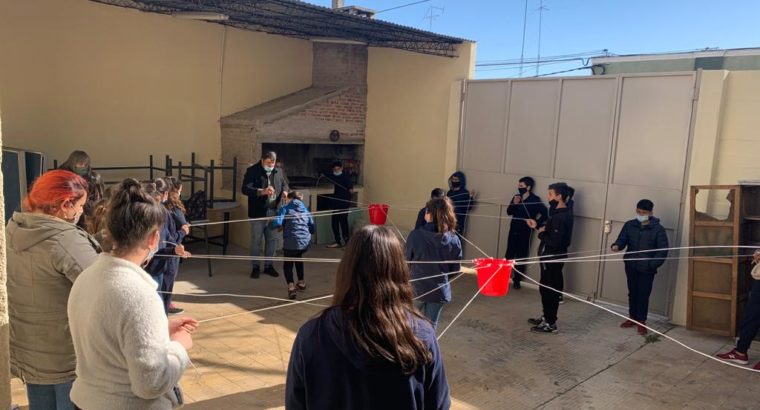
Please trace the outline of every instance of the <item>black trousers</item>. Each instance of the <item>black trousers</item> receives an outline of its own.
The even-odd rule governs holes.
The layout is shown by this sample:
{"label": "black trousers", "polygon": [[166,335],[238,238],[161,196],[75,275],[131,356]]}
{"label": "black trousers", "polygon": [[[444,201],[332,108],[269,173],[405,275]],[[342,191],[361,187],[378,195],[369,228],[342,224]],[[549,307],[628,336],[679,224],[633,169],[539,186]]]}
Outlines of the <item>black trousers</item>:
{"label": "black trousers", "polygon": [[644,322],[647,320],[648,312],[648,304],[654,282],[655,272],[642,272],[636,269],[635,265],[630,265],[626,264],[625,269],[627,278],[629,303],[629,317],[637,321]]}
{"label": "black trousers", "polygon": [[[509,260],[520,259],[526,258],[529,254],[530,245],[532,230],[523,231],[510,229],[509,233],[505,258]],[[528,265],[518,264],[514,266],[514,269],[526,275],[526,269]],[[512,276],[513,282],[518,283],[522,280],[522,276],[514,271]]]}
{"label": "black trousers", "polygon": [[[332,214],[331,219],[332,229],[334,237],[336,243],[342,243],[344,244],[348,242],[349,234],[348,218],[347,209],[335,209],[335,212],[342,212],[339,214]],[[340,235],[342,230],[342,236]]]}
{"label": "black trousers", "polygon": [[[559,290],[563,287],[563,275],[562,270],[565,263],[555,260],[550,260],[541,263],[540,284]],[[546,322],[550,324],[555,324],[557,320],[560,293],[541,287],[540,292],[543,310],[543,315]]]}
{"label": "black trousers", "polygon": [[740,337],[735,349],[742,353],[746,353],[755,337],[760,329],[760,280],[753,280],[751,292],[747,304],[745,308],[740,330]]}
{"label": "black trousers", "polygon": [[[300,261],[287,261],[287,260],[283,262],[283,267],[285,279],[287,284],[294,283],[293,272],[294,266],[297,273],[298,280],[303,282],[304,278],[304,263]],[[286,258],[301,258],[306,251],[306,249],[300,250],[293,250],[283,249],[283,256]]]}

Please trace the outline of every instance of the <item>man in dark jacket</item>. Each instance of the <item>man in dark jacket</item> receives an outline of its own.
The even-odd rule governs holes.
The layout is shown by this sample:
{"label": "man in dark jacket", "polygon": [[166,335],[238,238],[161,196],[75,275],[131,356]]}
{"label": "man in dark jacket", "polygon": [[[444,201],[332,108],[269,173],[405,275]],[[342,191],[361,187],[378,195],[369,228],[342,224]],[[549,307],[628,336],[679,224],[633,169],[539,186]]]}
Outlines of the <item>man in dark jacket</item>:
{"label": "man in dark jacket", "polygon": [[[270,151],[263,154],[260,162],[253,165],[246,170],[242,186],[242,193],[248,197],[248,217],[258,219],[251,222],[251,256],[258,258],[261,254],[261,247],[262,237],[265,237],[265,255],[272,258],[275,254],[276,236],[269,219],[265,218],[275,216],[277,208],[283,194],[287,194],[289,189],[285,175],[282,169],[275,167],[277,157],[275,152]],[[264,264],[264,272],[274,277],[280,276],[274,268],[271,260],[266,260]],[[258,278],[260,273],[259,261],[253,259],[252,264],[251,278]]]}
{"label": "man in dark jacket", "polygon": [[[556,183],[549,186],[547,197],[551,205],[555,205],[554,210],[545,225],[538,230],[541,243],[539,247],[539,254],[542,258],[540,265],[541,270],[540,279],[540,284],[545,285],[540,288],[540,292],[543,309],[543,316],[539,318],[532,318],[527,321],[535,326],[530,330],[540,333],[557,333],[557,315],[560,299],[560,293],[543,287],[547,286],[558,290],[563,287],[563,270],[564,263],[559,261],[566,258],[571,241],[573,226],[573,213],[566,205],[569,195],[569,186],[564,183]],[[526,222],[532,228],[538,227],[537,221],[532,219]]]}
{"label": "man in dark jacket", "polygon": [[327,174],[323,174],[326,179],[334,184],[334,192],[331,197],[331,208],[336,211],[331,217],[332,230],[334,235],[335,243],[327,246],[330,248],[338,248],[347,244],[350,234],[348,220],[348,213],[346,212],[352,204],[353,184],[349,175],[344,172],[342,162],[335,160],[332,165],[332,171]]}
{"label": "man in dark jacket", "polygon": [[[507,247],[505,258],[510,260],[526,258],[529,253],[532,230],[528,225],[526,221],[531,219],[536,220],[539,225],[543,225],[544,221],[548,216],[548,212],[546,207],[538,196],[533,193],[535,182],[533,178],[527,176],[520,179],[518,183],[518,191],[507,208],[506,213],[512,217],[508,236]],[[513,285],[514,289],[520,289],[521,276],[517,273],[513,273]],[[527,265],[518,264],[514,267],[520,272],[525,273]]]}
{"label": "man in dark jacket", "polygon": [[457,219],[457,233],[464,236],[465,232],[467,215],[473,206],[474,197],[471,194],[466,187],[466,178],[463,172],[457,171],[451,175],[448,181],[449,187],[450,188],[446,195],[452,201]]}
{"label": "man in dark jacket", "polygon": [[[418,213],[417,218],[414,230],[422,227],[427,223],[425,219],[426,207],[422,207]],[[436,188],[431,191],[430,199],[436,199],[445,197],[445,192],[440,188]]]}
{"label": "man in dark jacket", "polygon": [[[636,219],[629,220],[624,225],[616,241],[611,247],[611,251],[618,252],[626,248],[626,253],[624,257],[629,295],[629,315],[631,319],[641,323],[646,323],[648,312],[648,304],[655,275],[667,256],[668,241],[665,230],[660,223],[659,219],[653,216],[653,202],[647,199],[641,199],[636,206]],[[620,325],[624,328],[630,328],[636,326],[640,335],[647,335],[647,330],[643,326],[637,325],[629,319]]]}

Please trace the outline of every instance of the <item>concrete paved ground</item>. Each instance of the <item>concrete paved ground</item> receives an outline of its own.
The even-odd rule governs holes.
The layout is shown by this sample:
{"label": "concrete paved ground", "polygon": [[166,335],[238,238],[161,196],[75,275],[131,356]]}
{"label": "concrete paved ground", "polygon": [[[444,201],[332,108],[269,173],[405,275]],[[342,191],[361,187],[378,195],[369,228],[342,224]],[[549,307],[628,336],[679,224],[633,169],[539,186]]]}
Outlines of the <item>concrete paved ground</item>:
{"label": "concrete paved ground", "polygon": [[[620,329],[618,317],[581,303],[569,301],[560,307],[559,334],[531,334],[526,319],[540,312],[540,303],[537,291],[525,288],[502,298],[478,297],[440,341],[455,409],[608,409],[612,408],[667,409],[675,408],[728,409],[759,408],[760,376],[709,361],[665,340],[649,344],[632,329]],[[291,346],[298,326],[321,310],[320,306],[296,305],[252,314],[245,314],[203,324],[194,335],[195,343],[191,356],[195,367],[188,369],[181,383],[188,402],[187,409],[259,409],[283,407],[285,375]],[[182,265],[176,291],[186,293],[234,293],[284,298],[286,294],[283,278],[262,277],[258,280],[248,279],[249,263],[237,261],[214,261],[215,277],[208,278],[204,260],[192,260]],[[225,297],[201,298],[177,296],[176,301],[188,314],[202,320],[280,304],[276,301]],[[711,354],[729,347],[733,342],[726,338],[703,335],[660,322],[656,326],[689,345]],[[329,294],[332,289],[335,264],[311,263],[306,266],[308,291],[298,296],[302,299]],[[476,279],[466,275],[453,285],[454,301],[444,309],[440,330],[444,328],[476,290]],[[343,251],[317,247],[308,252],[307,257],[339,258]],[[17,379],[13,384],[15,403],[26,404],[24,386]],[[760,361],[760,346],[756,346],[754,358]]]}

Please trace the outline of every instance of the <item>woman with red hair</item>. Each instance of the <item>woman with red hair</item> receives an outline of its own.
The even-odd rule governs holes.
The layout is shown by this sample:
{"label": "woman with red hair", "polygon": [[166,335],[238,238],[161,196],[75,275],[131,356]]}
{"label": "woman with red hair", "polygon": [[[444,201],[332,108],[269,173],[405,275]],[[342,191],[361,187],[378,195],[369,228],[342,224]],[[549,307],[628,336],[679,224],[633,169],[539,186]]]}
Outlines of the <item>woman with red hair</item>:
{"label": "woman with red hair", "polygon": [[23,204],[23,211],[14,213],[7,226],[7,284],[10,325],[10,351],[12,373],[26,382],[30,410],[45,409],[74,409],[69,394],[75,375],[76,359],[67,316],[67,303],[72,284],[80,273],[94,262],[100,250],[98,242],[76,225],[82,214],[87,198],[88,186],[86,180],[71,171],[55,170],[44,174],[36,180]]}

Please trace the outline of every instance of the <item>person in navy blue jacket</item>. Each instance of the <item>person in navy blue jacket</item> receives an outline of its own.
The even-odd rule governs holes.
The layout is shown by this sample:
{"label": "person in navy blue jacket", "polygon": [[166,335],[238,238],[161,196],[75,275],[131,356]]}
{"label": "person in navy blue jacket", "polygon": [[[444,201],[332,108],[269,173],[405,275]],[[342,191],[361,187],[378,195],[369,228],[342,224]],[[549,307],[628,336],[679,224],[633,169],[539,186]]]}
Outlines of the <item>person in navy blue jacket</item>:
{"label": "person in navy blue jacket", "polygon": [[[629,294],[629,318],[638,322],[645,323],[647,319],[649,298],[651,294],[654,278],[658,268],[663,264],[667,255],[668,241],[665,229],[660,223],[659,219],[653,216],[653,202],[647,199],[641,199],[636,206],[636,218],[628,221],[624,224],[616,241],[610,248],[614,253],[627,249],[624,259]],[[620,325],[624,328],[630,328],[636,326],[639,334],[646,335],[648,330],[644,327],[636,324],[630,320],[627,320]]]}
{"label": "person in navy blue jacket", "polygon": [[457,171],[450,176],[448,182],[450,188],[446,195],[450,198],[453,204],[457,221],[457,225],[456,232],[464,236],[466,226],[467,216],[474,204],[474,197],[466,187],[466,178],[464,173],[460,171]]}
{"label": "person in navy blue jacket", "polygon": [[[182,183],[177,177],[169,176],[164,179],[168,187],[168,195],[164,203],[172,218],[173,226],[169,226],[173,231],[174,244],[181,245],[184,239],[190,233],[190,226],[185,216],[186,210],[181,200]],[[184,312],[184,309],[175,306],[172,302],[172,294],[174,285],[179,269],[179,258],[168,258],[167,264],[167,268],[163,276],[163,282],[162,289],[165,308],[168,314],[179,314]]]}
{"label": "person in navy blue jacket", "polygon": [[[415,224],[415,230],[423,226],[427,223],[425,219],[426,205],[419,210]],[[440,188],[436,188],[431,191],[430,199],[442,198],[445,197],[445,192]]]}
{"label": "person in navy blue jacket", "polygon": [[400,242],[388,227],[368,225],[353,234],[338,268],[332,305],[300,328],[293,345],[287,373],[285,407],[289,410],[378,410],[399,409],[428,410],[449,409],[451,404],[448,384],[440,351],[433,328],[412,306],[413,291],[410,282],[410,274]]}
{"label": "person in navy blue jacket", "polygon": [[[529,252],[531,239],[533,231],[526,221],[531,219],[536,220],[539,225],[543,225],[548,216],[548,211],[541,198],[534,194],[535,180],[531,177],[527,176],[522,178],[518,182],[518,192],[516,193],[506,211],[507,215],[512,217],[509,230],[505,258],[511,260],[527,258]],[[520,289],[522,276],[514,271],[512,277],[514,289]],[[527,265],[517,264],[515,267],[517,271],[524,273],[526,272]]]}
{"label": "person in navy blue jacket", "polygon": [[[168,210],[166,213],[166,219],[160,230],[160,239],[157,251],[144,268],[147,273],[150,274],[157,283],[157,291],[162,300],[165,301],[164,281],[164,277],[170,267],[172,256],[188,257],[192,255],[185,250],[183,246],[177,243],[178,238],[176,223],[174,218]],[[143,184],[143,189],[159,203],[165,202],[168,198],[168,185],[163,179],[159,178],[152,182]],[[165,304],[165,309],[168,314],[168,304]]]}
{"label": "person in navy blue jacket", "polygon": [[[308,249],[311,242],[311,236],[315,231],[314,221],[308,209],[303,202],[303,195],[296,191],[290,191],[287,197],[287,203],[280,208],[277,216],[273,221],[273,227],[283,226],[283,252],[286,259],[283,263],[283,268],[286,282],[288,286],[288,295],[289,299],[295,299],[298,291],[303,291],[307,288],[304,279],[304,262],[292,260],[301,258]],[[297,273],[298,281],[296,285],[293,279],[293,270],[294,266]]]}
{"label": "person in navy blue jacket", "polygon": [[437,264],[411,264],[411,269],[415,294],[415,305],[431,322],[436,329],[444,305],[451,301],[451,290],[448,275],[441,275],[447,273],[453,275],[460,271],[460,262],[463,253],[460,239],[456,232],[457,221],[451,201],[447,198],[430,199],[426,207],[425,219],[427,223],[422,227],[411,232],[407,240],[405,254],[407,261],[457,261]]}

